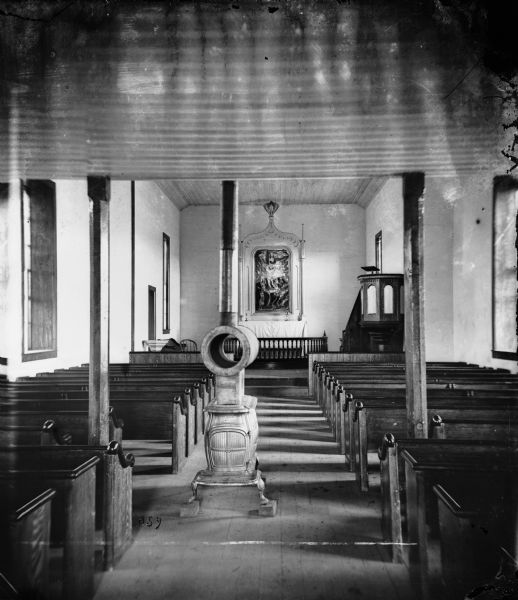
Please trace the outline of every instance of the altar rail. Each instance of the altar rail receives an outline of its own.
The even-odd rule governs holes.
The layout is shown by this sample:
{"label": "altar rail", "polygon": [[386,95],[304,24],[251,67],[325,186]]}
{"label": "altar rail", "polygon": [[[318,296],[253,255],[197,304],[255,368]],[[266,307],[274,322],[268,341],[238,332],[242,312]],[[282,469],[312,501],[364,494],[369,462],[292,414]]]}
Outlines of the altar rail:
{"label": "altar rail", "polygon": [[[287,360],[306,359],[309,354],[327,352],[327,335],[320,337],[293,337],[271,338],[258,338],[259,344],[259,351],[257,360]],[[234,354],[237,359],[240,355],[240,350],[239,341],[235,338],[230,338],[225,341],[224,346],[224,351],[230,354]]]}

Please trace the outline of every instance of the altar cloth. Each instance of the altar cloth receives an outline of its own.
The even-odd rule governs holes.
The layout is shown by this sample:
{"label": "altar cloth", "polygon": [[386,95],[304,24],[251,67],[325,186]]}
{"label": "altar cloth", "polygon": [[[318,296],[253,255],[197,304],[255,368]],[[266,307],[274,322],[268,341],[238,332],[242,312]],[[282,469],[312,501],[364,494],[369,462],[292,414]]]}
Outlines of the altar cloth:
{"label": "altar cloth", "polygon": [[241,321],[240,324],[252,330],[258,338],[277,338],[304,337],[306,322],[305,320],[295,321],[284,321],[280,320],[276,321],[256,320]]}

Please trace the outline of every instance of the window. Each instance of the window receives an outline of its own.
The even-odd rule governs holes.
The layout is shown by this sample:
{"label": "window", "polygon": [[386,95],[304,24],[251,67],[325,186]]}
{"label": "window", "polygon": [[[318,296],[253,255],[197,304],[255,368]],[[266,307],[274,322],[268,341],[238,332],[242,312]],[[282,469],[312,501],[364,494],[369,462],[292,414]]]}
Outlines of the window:
{"label": "window", "polygon": [[377,314],[377,308],[376,289],[375,285],[372,284],[367,287],[367,314]]}
{"label": "window", "polygon": [[148,285],[148,340],[156,340],[156,289],[154,286]]}
{"label": "window", "polygon": [[163,293],[162,297],[163,301],[163,333],[170,333],[170,239],[167,234],[163,233]]}
{"label": "window", "polygon": [[517,360],[517,248],[518,206],[518,180],[506,176],[496,178],[494,184],[493,227],[493,358]]}
{"label": "window", "polygon": [[382,231],[379,231],[375,236],[375,265],[379,270],[380,274],[382,271]]}
{"label": "window", "polygon": [[27,180],[21,184],[22,198],[21,206],[22,226],[22,272],[23,350],[22,361],[35,360],[57,356],[57,321],[56,246],[56,206],[55,185],[52,181],[38,180]]}
{"label": "window", "polygon": [[383,314],[394,314],[394,291],[392,285],[385,285],[383,289]]}

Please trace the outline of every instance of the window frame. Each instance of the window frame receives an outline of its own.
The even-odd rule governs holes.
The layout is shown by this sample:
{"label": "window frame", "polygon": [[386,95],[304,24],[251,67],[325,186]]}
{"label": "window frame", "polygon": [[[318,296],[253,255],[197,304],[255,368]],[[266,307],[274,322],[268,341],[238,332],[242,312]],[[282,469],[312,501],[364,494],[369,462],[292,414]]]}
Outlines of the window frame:
{"label": "window frame", "polygon": [[[22,323],[22,362],[39,360],[57,357],[58,350],[57,337],[57,216],[56,187],[54,182],[49,180],[26,179],[28,180],[20,180],[21,252],[21,289]],[[29,312],[32,316],[30,300],[27,294],[28,289],[27,278],[27,263],[26,254],[28,250],[27,241],[27,230],[31,234],[30,226],[26,226],[26,214],[25,205],[26,199],[30,203],[31,197],[29,192],[31,182],[49,188],[53,209],[53,231],[47,234],[50,240],[51,252],[53,257],[49,289],[52,304],[50,314],[52,322],[51,327],[51,347],[44,349],[37,349],[33,350],[28,347],[29,341]]]}
{"label": "window frame", "polygon": [[382,230],[375,234],[375,252],[374,256],[375,260],[375,266],[380,270],[377,272],[382,273],[382,257],[383,253],[382,248]]}
{"label": "window frame", "polygon": [[162,262],[163,260],[162,269],[162,330],[163,334],[169,334],[171,329],[170,316],[170,306],[171,304],[170,299],[171,275],[170,270],[171,266],[170,253],[170,237],[164,231],[162,241]]}
{"label": "window frame", "polygon": [[[514,352],[499,350],[496,347],[497,336],[496,331],[496,300],[495,296],[496,286],[496,247],[499,234],[497,231],[497,204],[499,197],[499,192],[505,192],[514,191],[518,195],[518,179],[511,176],[499,176],[494,178],[493,187],[492,238],[492,262],[491,260],[492,273],[492,357],[496,359],[511,360],[515,361],[518,360],[518,349]],[[517,300],[515,316],[515,332],[517,327],[518,315],[518,302]],[[518,235],[518,211],[515,217],[515,229],[517,237]],[[516,260],[518,266],[518,244],[515,249],[517,253]]]}

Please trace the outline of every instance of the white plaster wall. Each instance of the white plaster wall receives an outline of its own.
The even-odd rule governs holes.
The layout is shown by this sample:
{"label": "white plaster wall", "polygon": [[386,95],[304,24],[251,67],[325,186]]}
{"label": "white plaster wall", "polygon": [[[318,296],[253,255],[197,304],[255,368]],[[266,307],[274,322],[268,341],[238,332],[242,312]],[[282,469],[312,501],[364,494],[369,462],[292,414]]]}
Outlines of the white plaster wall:
{"label": "white plaster wall", "polygon": [[[12,378],[80,364],[88,361],[89,325],[89,211],[86,180],[56,181],[57,285],[57,348],[58,354],[56,358],[21,362],[22,346],[21,334],[22,326],[21,299],[21,258],[20,253],[21,237],[20,219],[11,219],[10,238],[9,243],[13,251],[10,255],[10,264],[13,268],[11,272],[10,285],[9,319],[12,343],[9,352],[8,374]],[[19,202],[12,202],[12,210],[19,212]]]}
{"label": "white plaster wall", "polygon": [[181,248],[180,252],[181,294],[181,337],[196,340],[199,348],[205,334],[219,323],[218,302],[219,268],[219,206],[189,206],[181,211]]}
{"label": "white plaster wall", "polygon": [[366,227],[365,241],[366,245],[366,265],[375,265],[375,236],[381,229],[382,233],[382,269],[384,273],[403,273],[403,215],[402,182],[401,177],[394,177],[389,179],[369,204],[365,211]]}
{"label": "white plaster wall", "polygon": [[480,173],[475,177],[464,177],[450,183],[449,194],[454,205],[454,267],[453,276],[454,318],[454,350],[455,360],[461,360],[486,366],[501,367],[518,372],[516,361],[492,359],[492,215],[493,173]]}
{"label": "white plaster wall", "polygon": [[[281,206],[275,216],[275,223],[279,229],[300,235],[303,222],[305,227],[306,255],[304,262],[304,315],[308,323],[306,336],[321,336],[325,330],[328,336],[330,350],[338,350],[342,330],[345,326],[358,292],[358,283],[356,279],[365,260],[365,247],[364,234],[365,228],[364,209],[355,205],[289,205]],[[206,332],[218,323],[219,233],[219,206],[189,206],[181,212],[182,226],[181,249],[182,337],[191,337],[200,343]],[[262,206],[241,205],[240,210],[240,237],[264,229],[269,219]]]}
{"label": "white plaster wall", "polygon": [[[427,360],[453,360],[453,212],[449,192],[448,180],[427,178],[426,183],[424,223],[424,305],[425,327],[425,354]],[[388,180],[366,209],[366,262],[370,265],[375,264],[375,236],[381,229],[383,256],[382,263],[383,273],[403,273],[403,210],[402,181],[401,177],[393,177]]]}
{"label": "white plaster wall", "polygon": [[[9,279],[9,197],[0,198],[0,357],[7,359],[9,348],[7,332],[8,322],[8,303]],[[8,371],[5,366],[0,364],[0,374],[4,374]]]}
{"label": "white plaster wall", "polygon": [[110,362],[128,362],[128,354],[131,348],[131,181],[112,181],[111,186],[110,213]]}
{"label": "white plaster wall", "polygon": [[[142,341],[148,338],[148,285],[156,287],[157,325],[157,338],[173,337],[179,340],[180,330],[180,314],[179,301],[180,297],[179,256],[180,232],[180,213],[173,203],[165,196],[153,182],[145,181],[137,181],[135,185],[135,215],[136,229],[135,252],[135,350],[142,350]],[[171,249],[171,300],[170,333],[164,334],[162,328],[162,245],[163,233],[169,234]]]}
{"label": "white plaster wall", "polygon": [[3,205],[2,216],[6,220],[4,224],[4,233],[6,237],[3,244],[6,251],[0,258],[3,266],[3,280],[2,293],[5,294],[3,302],[2,317],[3,323],[0,331],[2,339],[2,356],[8,359],[8,364],[1,371],[11,377],[12,365],[12,357],[21,355],[21,256],[20,252],[21,242],[20,186],[19,180],[14,180],[9,183],[9,195],[7,202]]}
{"label": "white plaster wall", "polygon": [[449,361],[454,360],[453,289],[453,208],[449,193],[450,187],[448,179],[436,178],[428,178],[425,182],[424,241],[424,282],[425,330],[426,340],[425,355],[427,361]]}
{"label": "white plaster wall", "polygon": [[[57,249],[58,353],[57,358],[22,362],[21,265],[21,231],[18,182],[13,182],[6,211],[9,233],[8,242],[9,279],[6,285],[8,309],[1,316],[7,335],[2,335],[1,356],[7,356],[9,361],[7,372],[11,378],[82,364],[89,361],[89,287],[90,281],[89,258],[89,205],[86,180],[56,180]],[[171,335],[176,337],[179,333],[179,211],[159,190],[153,182],[136,182],[136,188],[135,335],[136,349],[141,349],[141,340],[147,338],[147,283],[157,287],[157,332],[162,335],[162,232],[168,233],[171,241]],[[127,362],[131,344],[131,193],[130,182],[111,181],[110,228],[110,362]]]}

